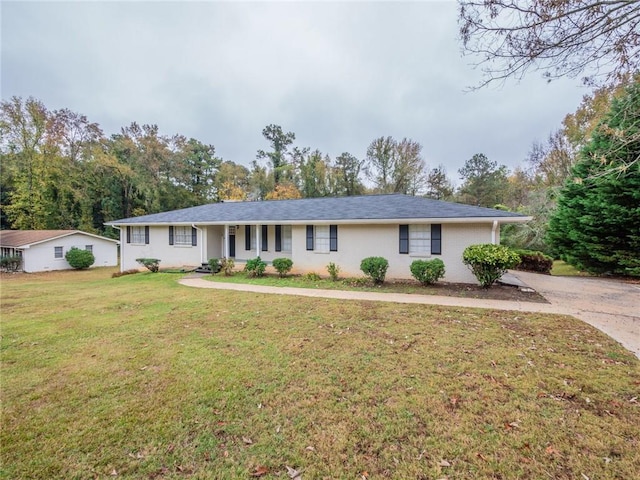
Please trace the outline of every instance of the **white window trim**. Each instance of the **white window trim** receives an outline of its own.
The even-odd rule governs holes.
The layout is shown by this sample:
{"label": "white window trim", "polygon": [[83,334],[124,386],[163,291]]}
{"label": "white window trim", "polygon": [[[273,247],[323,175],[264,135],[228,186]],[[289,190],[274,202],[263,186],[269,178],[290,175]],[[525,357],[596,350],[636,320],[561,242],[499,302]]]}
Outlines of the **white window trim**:
{"label": "white window trim", "polygon": [[314,228],[314,252],[322,254],[330,254],[330,225],[315,225]]}
{"label": "white window trim", "polygon": [[174,246],[181,247],[192,247],[192,227],[188,226],[173,226],[173,232]]}
{"label": "white window trim", "polygon": [[129,243],[136,245],[145,245],[145,226],[137,226],[133,225],[135,226],[131,226],[130,238],[131,242]]}
{"label": "white window trim", "polygon": [[[409,257],[431,257],[431,224],[409,224]],[[419,246],[422,241],[422,245],[420,248]]]}
{"label": "white window trim", "polygon": [[281,251],[285,253],[292,253],[292,229],[291,225],[281,225]]}

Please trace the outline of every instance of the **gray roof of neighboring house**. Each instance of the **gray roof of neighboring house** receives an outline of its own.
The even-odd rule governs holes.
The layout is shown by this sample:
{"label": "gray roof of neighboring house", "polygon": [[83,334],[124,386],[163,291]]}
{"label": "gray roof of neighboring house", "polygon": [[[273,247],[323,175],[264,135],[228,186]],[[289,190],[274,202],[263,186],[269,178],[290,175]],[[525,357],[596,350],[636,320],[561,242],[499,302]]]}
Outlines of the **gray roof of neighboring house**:
{"label": "gray roof of neighboring house", "polygon": [[20,248],[71,235],[76,234],[80,234],[110,241],[115,243],[119,243],[119,241],[77,230],[0,230],[0,246],[11,248]]}
{"label": "gray roof of neighboring house", "polygon": [[112,221],[108,225],[180,224],[220,224],[229,223],[244,224],[262,222],[323,222],[374,221],[412,219],[477,219],[515,221],[523,221],[530,218],[524,215],[495,209],[479,207],[400,194],[375,195],[342,197],[328,197],[288,200],[280,200],[249,202],[229,202],[215,203],[160,213]]}

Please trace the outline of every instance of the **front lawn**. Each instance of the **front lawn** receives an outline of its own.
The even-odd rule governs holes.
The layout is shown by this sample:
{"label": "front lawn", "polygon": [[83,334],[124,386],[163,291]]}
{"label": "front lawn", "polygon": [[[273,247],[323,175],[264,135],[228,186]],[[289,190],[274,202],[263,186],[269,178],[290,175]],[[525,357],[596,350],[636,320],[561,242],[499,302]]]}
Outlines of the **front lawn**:
{"label": "front lawn", "polygon": [[111,279],[112,268],[43,274],[2,276],[1,394],[3,407],[0,437],[0,478],[66,479],[111,478],[285,479],[295,469],[306,479],[420,478],[479,479],[631,479],[640,471],[640,362],[622,347],[588,325],[569,317],[469,309],[265,295],[183,287],[175,274],[144,273]]}

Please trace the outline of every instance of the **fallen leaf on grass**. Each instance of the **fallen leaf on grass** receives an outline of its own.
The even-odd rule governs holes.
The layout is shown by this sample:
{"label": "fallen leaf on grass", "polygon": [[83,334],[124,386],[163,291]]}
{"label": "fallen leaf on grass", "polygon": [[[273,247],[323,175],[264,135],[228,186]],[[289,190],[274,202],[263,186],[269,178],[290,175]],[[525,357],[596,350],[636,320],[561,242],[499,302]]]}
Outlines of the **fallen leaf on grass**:
{"label": "fallen leaf on grass", "polygon": [[439,465],[442,467],[449,467],[452,465],[448,461],[443,459],[443,460],[440,461]]}
{"label": "fallen leaf on grass", "polygon": [[302,480],[302,479],[301,475],[302,471],[299,471],[288,466],[286,466],[287,472],[289,477],[293,480]]}
{"label": "fallen leaf on grass", "polygon": [[117,469],[113,469],[110,473],[111,476],[117,476],[118,474],[116,470]]}
{"label": "fallen leaf on grass", "polygon": [[250,475],[253,477],[260,477],[270,472],[267,466],[261,465],[262,466],[257,466],[254,471]]}
{"label": "fallen leaf on grass", "polygon": [[245,444],[249,445],[253,444],[253,441],[248,437],[243,436],[242,439],[242,440]]}
{"label": "fallen leaf on grass", "polygon": [[555,455],[560,453],[554,448],[554,447],[550,445],[545,450],[546,453],[550,455]]}

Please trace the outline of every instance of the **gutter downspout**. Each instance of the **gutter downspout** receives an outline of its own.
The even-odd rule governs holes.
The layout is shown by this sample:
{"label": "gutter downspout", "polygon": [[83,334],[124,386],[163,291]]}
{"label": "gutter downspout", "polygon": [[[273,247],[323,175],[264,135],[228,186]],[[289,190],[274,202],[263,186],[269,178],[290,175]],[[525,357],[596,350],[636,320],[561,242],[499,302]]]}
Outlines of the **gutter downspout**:
{"label": "gutter downspout", "polygon": [[491,243],[495,245],[496,243],[497,245],[496,237],[496,233],[498,226],[498,222],[499,221],[495,220],[493,222],[491,234]]}
{"label": "gutter downspout", "polygon": [[111,227],[116,229],[120,232],[119,234],[120,240],[119,244],[120,248],[120,258],[118,259],[120,264],[120,272],[122,273],[124,270],[122,258],[123,258],[123,253],[124,245],[126,242],[126,238],[123,242],[122,235],[122,228],[114,225],[111,225]]}
{"label": "gutter downspout", "polygon": [[204,235],[204,231],[200,228],[198,227],[194,224],[190,225],[197,230],[196,231],[202,232],[200,241],[201,245],[200,252],[201,260],[201,264],[202,264],[206,263],[204,259],[205,255],[204,248],[205,248]]}

